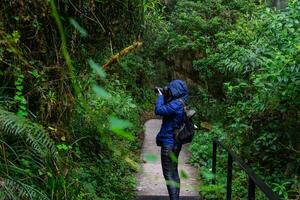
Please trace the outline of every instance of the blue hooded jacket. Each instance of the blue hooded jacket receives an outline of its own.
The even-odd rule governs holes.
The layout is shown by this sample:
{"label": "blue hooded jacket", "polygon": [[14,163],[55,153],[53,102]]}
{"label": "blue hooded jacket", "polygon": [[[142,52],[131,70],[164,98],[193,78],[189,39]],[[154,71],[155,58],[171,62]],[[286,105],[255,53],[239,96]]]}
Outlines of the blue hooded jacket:
{"label": "blue hooded jacket", "polygon": [[179,99],[182,99],[186,103],[188,99],[188,91],[187,86],[185,82],[181,80],[174,80],[167,86],[170,90],[172,96],[170,101],[164,103],[164,98],[162,95],[158,96],[156,103],[155,110],[155,114],[163,117],[162,125],[160,130],[156,137],[156,142],[158,146],[172,147],[176,143],[174,139],[174,128],[178,128],[182,125],[184,116],[184,107],[182,103]]}

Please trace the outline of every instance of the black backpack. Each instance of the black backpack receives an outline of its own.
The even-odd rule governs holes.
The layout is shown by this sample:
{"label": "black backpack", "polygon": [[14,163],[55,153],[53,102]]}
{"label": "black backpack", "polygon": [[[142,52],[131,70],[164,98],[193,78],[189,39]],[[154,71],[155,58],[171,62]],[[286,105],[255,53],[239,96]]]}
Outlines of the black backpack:
{"label": "black backpack", "polygon": [[187,107],[182,99],[179,99],[182,104],[183,104],[184,108],[184,119],[183,123],[179,129],[175,129],[174,131],[174,135],[175,141],[181,144],[184,144],[189,143],[192,141],[194,134],[195,130],[195,126],[192,120],[192,118],[196,113],[196,111]]}

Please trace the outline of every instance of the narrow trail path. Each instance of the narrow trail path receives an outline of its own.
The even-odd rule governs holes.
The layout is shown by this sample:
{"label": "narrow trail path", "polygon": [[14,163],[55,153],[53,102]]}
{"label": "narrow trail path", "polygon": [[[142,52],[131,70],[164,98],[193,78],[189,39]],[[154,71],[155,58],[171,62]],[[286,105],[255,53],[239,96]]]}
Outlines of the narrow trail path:
{"label": "narrow trail path", "polygon": [[[138,173],[137,178],[138,183],[137,192],[138,196],[168,196],[167,190],[163,176],[162,172],[160,156],[160,147],[157,146],[155,142],[155,137],[159,130],[161,125],[161,120],[156,119],[152,119],[145,123],[145,136],[143,145],[141,158],[142,162],[141,167],[142,169],[140,173]],[[179,156],[179,171],[183,170],[188,176],[187,180],[181,177],[181,187],[180,196],[199,196],[197,191],[198,183],[196,179],[197,175],[197,170],[186,162],[189,156],[185,144]],[[149,155],[156,155],[156,160],[152,161],[146,161],[145,156]]]}

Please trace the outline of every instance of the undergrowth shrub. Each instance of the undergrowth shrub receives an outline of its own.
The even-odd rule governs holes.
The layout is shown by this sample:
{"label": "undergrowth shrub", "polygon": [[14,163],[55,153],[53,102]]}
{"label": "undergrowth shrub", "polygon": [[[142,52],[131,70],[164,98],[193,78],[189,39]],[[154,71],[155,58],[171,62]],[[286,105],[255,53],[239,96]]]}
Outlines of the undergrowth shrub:
{"label": "undergrowth shrub", "polygon": [[[0,147],[1,151],[0,178],[0,198],[3,199],[50,199],[47,193],[50,191],[46,188],[49,179],[55,179],[64,178],[59,175],[61,169],[59,157],[54,141],[49,136],[47,131],[40,125],[6,110],[4,108],[0,108]],[[59,188],[56,192],[61,192]]]}
{"label": "undergrowth shrub", "polygon": [[[92,93],[86,95],[89,100],[89,106],[97,118],[92,118],[78,105],[75,110],[71,121],[70,128],[73,132],[73,137],[78,139],[73,144],[69,154],[74,155],[72,161],[68,164],[74,166],[71,173],[70,177],[76,177],[74,184],[80,189],[74,192],[78,199],[99,199],[103,200],[116,199],[134,199],[136,183],[134,175],[138,166],[138,155],[139,143],[136,139],[141,130],[139,123],[139,115],[140,111],[135,101],[125,88],[125,84],[117,80],[108,80],[106,90],[112,97],[108,99],[103,99]],[[132,127],[128,131],[134,136],[134,140],[128,140],[117,135],[109,131],[109,115],[128,120],[132,123]],[[110,142],[104,141],[97,129],[94,123],[99,123],[103,130],[103,133],[108,134],[111,139]],[[110,150],[114,147],[117,147],[119,151],[117,152]],[[133,163],[125,158],[133,158]],[[68,144],[73,143],[70,140]]]}

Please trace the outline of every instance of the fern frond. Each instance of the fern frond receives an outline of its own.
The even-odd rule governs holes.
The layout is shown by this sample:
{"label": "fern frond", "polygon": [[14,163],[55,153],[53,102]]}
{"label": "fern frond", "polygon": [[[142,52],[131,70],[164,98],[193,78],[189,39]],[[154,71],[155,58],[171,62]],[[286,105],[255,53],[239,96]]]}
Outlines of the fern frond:
{"label": "fern frond", "polygon": [[34,187],[18,181],[13,180],[8,178],[9,179],[1,179],[0,186],[0,199],[22,199],[41,200],[49,200],[49,197],[44,193],[40,191]]}
{"label": "fern frond", "polygon": [[13,113],[0,108],[0,132],[5,135],[13,135],[15,136],[24,138],[27,144],[28,143],[41,157],[45,157],[49,155],[56,159],[57,155],[57,151],[54,143],[51,139],[48,134],[41,125],[32,122],[22,117],[20,117]]}

